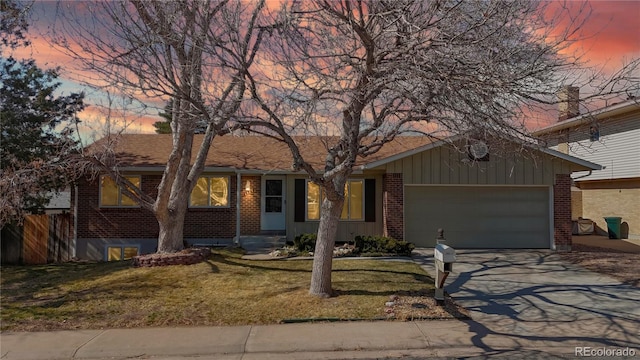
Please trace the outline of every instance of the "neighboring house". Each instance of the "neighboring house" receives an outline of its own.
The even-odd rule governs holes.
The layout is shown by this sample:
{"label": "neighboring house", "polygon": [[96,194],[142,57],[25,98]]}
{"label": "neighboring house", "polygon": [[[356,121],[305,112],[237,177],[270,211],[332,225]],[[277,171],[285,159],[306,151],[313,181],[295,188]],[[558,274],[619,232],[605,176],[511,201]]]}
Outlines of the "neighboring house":
{"label": "neighboring house", "polygon": [[58,192],[52,192],[48,194],[51,196],[49,203],[45,206],[44,211],[47,214],[58,214],[69,213],[71,204],[71,200],[70,198],[71,192],[69,188],[68,188]]}
{"label": "neighboring house", "polygon": [[[602,165],[603,169],[572,174],[574,185],[572,189],[572,217],[575,221],[580,218],[590,219],[596,223],[596,232],[605,235],[607,227],[604,217],[622,217],[622,236],[640,238],[640,99],[633,99],[609,106],[584,114],[578,114],[578,88],[570,88],[564,90],[572,92],[561,109],[561,114],[558,122],[536,131],[533,135],[543,139],[549,148]],[[570,110],[565,113],[562,109]]]}
{"label": "neighboring house", "polygon": [[[338,241],[352,241],[356,235],[385,235],[407,240],[423,247],[434,246],[438,228],[443,228],[449,245],[462,248],[534,248],[569,249],[571,245],[570,192],[571,172],[601,169],[598,165],[545,148],[538,150],[514,143],[511,150],[494,151],[493,145],[479,142],[470,146],[462,140],[456,140],[457,148],[472,150],[460,151],[444,142],[432,142],[423,137],[398,137],[374,155],[359,160],[347,185],[348,194],[338,232]],[[304,173],[291,170],[291,155],[285,144],[265,137],[228,135],[216,138],[210,150],[204,171],[191,196],[184,231],[185,240],[191,243],[209,244],[226,243],[239,236],[266,234],[279,234],[291,241],[297,234],[316,232],[320,215],[321,190]],[[90,259],[117,259],[155,251],[159,227],[153,215],[127,198],[110,178],[104,175],[94,180],[82,179],[77,186],[77,211],[76,240],[78,257]],[[154,197],[171,145],[171,135],[152,135],[131,134],[122,136],[116,149],[121,173]],[[298,137],[297,141],[306,159],[313,159],[315,168],[322,169],[325,156],[325,143],[333,141],[327,137]],[[194,147],[203,141],[201,135],[196,135]]]}

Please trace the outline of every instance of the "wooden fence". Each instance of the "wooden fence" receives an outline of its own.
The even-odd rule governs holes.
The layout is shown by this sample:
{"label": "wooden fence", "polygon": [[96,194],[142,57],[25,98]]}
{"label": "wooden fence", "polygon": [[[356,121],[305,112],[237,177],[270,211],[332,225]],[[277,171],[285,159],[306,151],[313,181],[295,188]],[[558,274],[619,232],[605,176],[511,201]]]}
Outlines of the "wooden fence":
{"label": "wooden fence", "polygon": [[28,215],[25,219],[22,227],[10,225],[2,229],[2,263],[43,264],[56,262],[57,263],[71,260],[72,254],[71,244],[72,240],[71,215],[67,214],[56,214]]}

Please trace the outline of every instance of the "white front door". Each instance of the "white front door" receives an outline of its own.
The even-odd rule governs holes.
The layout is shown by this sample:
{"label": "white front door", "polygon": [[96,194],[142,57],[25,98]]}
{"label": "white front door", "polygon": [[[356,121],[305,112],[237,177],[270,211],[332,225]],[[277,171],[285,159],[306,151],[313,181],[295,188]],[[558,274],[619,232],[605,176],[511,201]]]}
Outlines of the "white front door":
{"label": "white front door", "polygon": [[261,230],[285,230],[285,176],[264,176],[262,180],[261,219]]}

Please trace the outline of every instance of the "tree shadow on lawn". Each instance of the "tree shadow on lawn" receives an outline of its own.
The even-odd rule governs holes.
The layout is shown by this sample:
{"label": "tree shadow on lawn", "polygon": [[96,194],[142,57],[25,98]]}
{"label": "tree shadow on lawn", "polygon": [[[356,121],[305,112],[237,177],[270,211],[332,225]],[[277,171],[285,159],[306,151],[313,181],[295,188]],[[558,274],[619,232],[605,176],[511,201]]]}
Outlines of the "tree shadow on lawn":
{"label": "tree shadow on lawn", "polygon": [[[257,261],[245,260],[241,260],[233,257],[215,254],[206,261],[217,268],[214,272],[220,272],[219,268],[214,264],[217,263],[224,264],[224,265],[242,268],[249,268],[257,270],[291,272],[310,273],[311,269],[301,268],[292,268],[290,264],[288,267],[280,260]],[[261,265],[257,265],[258,263],[263,264],[268,264],[271,266]]]}
{"label": "tree shadow on lawn", "polygon": [[[166,287],[160,287],[145,280],[146,274],[139,274],[133,273],[128,275],[125,282],[116,281],[108,283],[101,283],[78,290],[74,290],[64,289],[65,284],[76,280],[61,281],[59,282],[51,282],[44,284],[39,288],[37,284],[27,289],[15,290],[8,294],[3,290],[3,308],[9,308],[8,303],[18,303],[21,308],[33,307],[31,308],[57,308],[63,305],[76,301],[82,301],[88,298],[92,300],[109,299],[116,297],[120,300],[133,299],[138,299],[142,300],[149,297],[158,292],[166,291]],[[106,272],[101,276],[108,276]],[[90,283],[90,278],[85,280]]]}
{"label": "tree shadow on lawn", "polygon": [[81,280],[84,281],[90,281],[124,270],[131,269],[131,261],[124,261],[120,262],[102,262],[70,263],[39,265],[3,266],[1,284],[4,299],[8,292],[10,296],[25,296],[31,292],[48,288],[58,288],[66,284]]}
{"label": "tree shadow on lawn", "polygon": [[357,290],[346,290],[334,289],[335,296],[344,295],[351,295],[374,296],[390,296],[394,295],[403,296],[416,296],[433,297],[433,290],[413,291],[407,290],[384,290],[376,291],[356,289]]}
{"label": "tree shadow on lawn", "polygon": [[[293,269],[289,263],[286,267],[284,261],[275,259],[271,261],[260,261],[242,260],[238,261],[231,257],[216,255],[212,256],[208,261],[213,267],[215,262],[232,266],[245,267],[258,270],[292,272],[307,273],[311,273],[310,263],[305,265],[305,268],[299,267]],[[339,269],[332,269],[332,273],[351,272],[356,272],[360,271],[369,272],[374,272],[383,274],[406,275],[411,275],[416,280],[421,282],[433,284],[434,280],[426,274],[420,274],[412,272],[388,270],[384,269],[368,268],[361,268]],[[263,265],[257,265],[260,264],[269,264],[269,266]],[[384,261],[382,260],[370,260],[373,261]],[[216,272],[219,272],[216,266]]]}
{"label": "tree shadow on lawn", "polygon": [[409,275],[413,277],[413,279],[421,283],[427,284],[434,285],[434,279],[429,276],[429,275],[403,271],[397,271],[380,269],[362,268],[356,268],[352,269],[335,269],[331,271],[335,273],[348,272],[353,272],[362,271],[378,273],[382,274],[405,275]]}

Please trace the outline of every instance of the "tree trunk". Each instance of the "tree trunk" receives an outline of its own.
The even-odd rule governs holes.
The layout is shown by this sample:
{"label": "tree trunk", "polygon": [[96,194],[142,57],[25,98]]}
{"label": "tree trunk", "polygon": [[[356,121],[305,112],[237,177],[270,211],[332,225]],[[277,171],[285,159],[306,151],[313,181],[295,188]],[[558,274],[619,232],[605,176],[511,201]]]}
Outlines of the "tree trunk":
{"label": "tree trunk", "polygon": [[339,220],[341,215],[344,199],[334,200],[329,200],[328,198],[323,201],[321,208],[321,213],[314,255],[311,281],[309,294],[325,298],[332,296],[331,276],[333,253]]}
{"label": "tree trunk", "polygon": [[156,214],[159,226],[158,246],[157,251],[159,253],[174,253],[184,249],[184,238],[183,234],[184,228],[184,220],[186,213],[186,207],[178,207],[177,209],[167,210]]}

